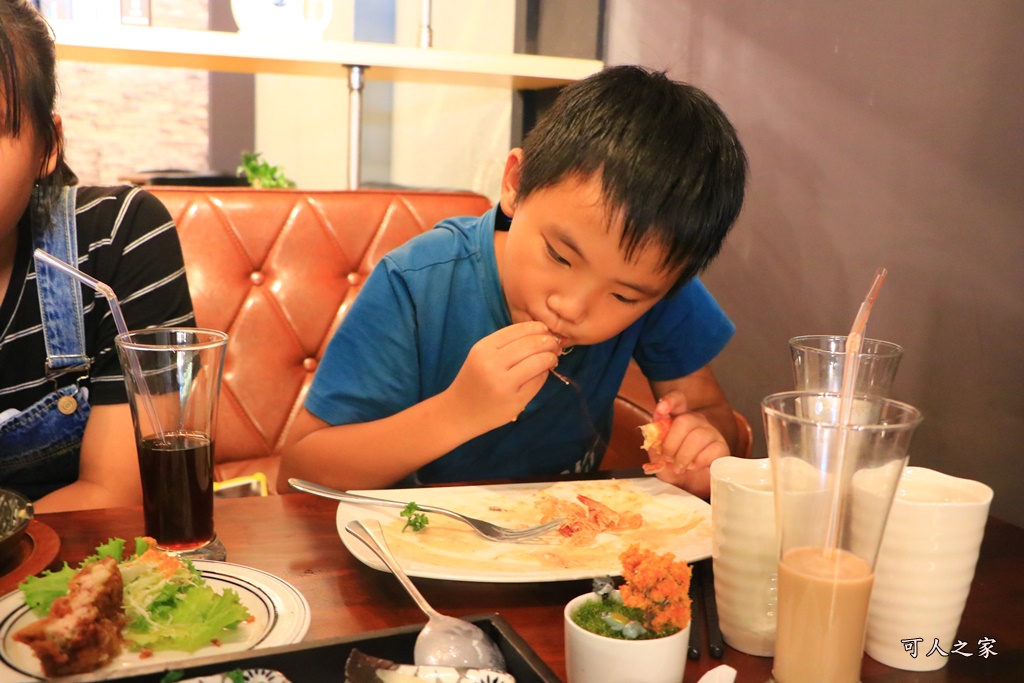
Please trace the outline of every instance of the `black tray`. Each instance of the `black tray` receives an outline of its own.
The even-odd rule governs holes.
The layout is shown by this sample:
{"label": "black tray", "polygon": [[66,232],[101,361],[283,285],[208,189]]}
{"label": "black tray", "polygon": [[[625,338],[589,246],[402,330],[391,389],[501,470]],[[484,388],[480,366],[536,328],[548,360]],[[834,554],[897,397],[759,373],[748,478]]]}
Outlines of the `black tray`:
{"label": "black tray", "polygon": [[[344,665],[352,649],[358,649],[366,654],[406,664],[412,664],[414,643],[422,625],[382,630],[330,639],[193,659],[147,666],[137,666],[130,669],[70,677],[62,680],[67,682],[115,679],[129,683],[159,683],[168,671],[183,671],[185,678],[219,674],[236,669],[266,668],[281,672],[293,683],[344,683]],[[563,683],[502,616],[496,614],[466,617],[493,638],[506,658],[508,672],[514,676],[517,683]]]}

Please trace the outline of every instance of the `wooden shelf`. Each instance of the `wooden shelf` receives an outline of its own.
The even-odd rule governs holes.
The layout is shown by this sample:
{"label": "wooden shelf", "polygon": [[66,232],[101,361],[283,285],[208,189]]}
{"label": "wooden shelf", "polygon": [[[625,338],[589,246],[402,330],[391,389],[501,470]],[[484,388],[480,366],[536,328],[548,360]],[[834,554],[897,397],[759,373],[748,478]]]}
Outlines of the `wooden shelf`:
{"label": "wooden shelf", "polygon": [[595,73],[603,67],[602,61],[515,54],[468,52],[379,44],[306,39],[265,38],[230,32],[200,31],[168,28],[120,26],[102,27],[53,21],[59,60],[186,68],[225,72],[268,73],[346,77],[344,66],[364,66],[366,79],[411,82],[425,82],[495,86],[519,89],[539,89],[563,85]]}

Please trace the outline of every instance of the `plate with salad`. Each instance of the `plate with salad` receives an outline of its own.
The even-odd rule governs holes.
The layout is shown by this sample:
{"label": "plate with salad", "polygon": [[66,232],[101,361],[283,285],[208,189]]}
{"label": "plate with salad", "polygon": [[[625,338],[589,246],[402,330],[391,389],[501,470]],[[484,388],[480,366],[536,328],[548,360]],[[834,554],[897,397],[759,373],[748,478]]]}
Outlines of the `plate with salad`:
{"label": "plate with salad", "polygon": [[136,538],[136,551],[125,558],[123,539],[111,539],[77,567],[68,567],[26,579],[16,590],[0,598],[0,683],[14,683],[46,679],[43,665],[29,645],[14,637],[25,628],[47,620],[53,602],[71,594],[69,583],[88,564],[114,556],[122,579],[125,622],[121,632],[123,640],[122,652],[94,673],[110,676],[125,668],[301,642],[310,626],[310,611],[306,599],[289,583],[261,570],[231,563],[204,560],[182,561],[149,547],[146,538]]}

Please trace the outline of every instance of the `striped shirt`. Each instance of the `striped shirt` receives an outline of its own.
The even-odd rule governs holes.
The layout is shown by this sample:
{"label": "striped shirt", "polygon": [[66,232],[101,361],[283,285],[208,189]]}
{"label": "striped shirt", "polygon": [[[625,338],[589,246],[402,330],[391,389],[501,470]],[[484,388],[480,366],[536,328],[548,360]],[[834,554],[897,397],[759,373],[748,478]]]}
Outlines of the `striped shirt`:
{"label": "striped shirt", "polygon": [[[174,222],[160,201],[139,187],[79,187],[76,211],[78,250],[77,269],[113,287],[129,330],[161,325],[194,327],[194,320],[181,251]],[[33,248],[28,220],[20,221],[16,258],[10,282],[0,306],[0,412],[9,409],[23,410],[58,387],[67,386],[80,379],[80,385],[89,387],[89,402],[94,405],[127,402],[121,368],[114,345],[117,330],[106,297],[82,284],[86,350],[91,362],[88,377],[81,378],[75,373],[62,375],[54,381],[45,377],[46,356],[32,252]]]}

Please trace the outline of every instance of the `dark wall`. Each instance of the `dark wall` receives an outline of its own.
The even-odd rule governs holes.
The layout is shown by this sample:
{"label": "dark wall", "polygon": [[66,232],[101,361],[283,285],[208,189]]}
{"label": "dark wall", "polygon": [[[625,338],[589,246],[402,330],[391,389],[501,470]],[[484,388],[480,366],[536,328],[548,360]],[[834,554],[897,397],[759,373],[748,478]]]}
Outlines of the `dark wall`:
{"label": "dark wall", "polygon": [[1024,526],[1024,487],[1020,473],[1024,432],[1024,52],[1024,4],[1013,0],[860,0],[761,2],[754,0],[693,0],[669,3],[652,0],[610,0],[607,62],[642,62],[700,86],[716,98],[737,125],[749,155],[752,171],[744,211],[722,254],[703,278],[739,326],[736,338],[712,366],[736,406],[756,427],[755,455],[765,455],[759,403],[766,394],[791,388],[787,338],[806,333],[847,333],[879,265],[889,270],[868,324],[868,335],[897,342],[906,349],[893,394],[923,410],[925,418],[912,444],[911,463],[982,481],[996,489],[992,513]]}

